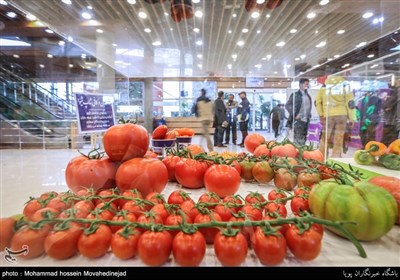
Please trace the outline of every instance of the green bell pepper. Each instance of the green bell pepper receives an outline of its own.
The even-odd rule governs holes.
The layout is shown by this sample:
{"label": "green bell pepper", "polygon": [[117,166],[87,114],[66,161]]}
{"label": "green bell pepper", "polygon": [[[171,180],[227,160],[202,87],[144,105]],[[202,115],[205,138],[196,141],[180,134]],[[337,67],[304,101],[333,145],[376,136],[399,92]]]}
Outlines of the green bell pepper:
{"label": "green bell pepper", "polygon": [[394,154],[384,154],[379,157],[379,163],[383,165],[385,168],[395,170],[400,170],[400,155]]}
{"label": "green bell pepper", "polygon": [[374,156],[371,155],[368,151],[364,150],[357,150],[354,154],[354,156],[353,157],[356,163],[362,165],[371,165],[374,161]]}

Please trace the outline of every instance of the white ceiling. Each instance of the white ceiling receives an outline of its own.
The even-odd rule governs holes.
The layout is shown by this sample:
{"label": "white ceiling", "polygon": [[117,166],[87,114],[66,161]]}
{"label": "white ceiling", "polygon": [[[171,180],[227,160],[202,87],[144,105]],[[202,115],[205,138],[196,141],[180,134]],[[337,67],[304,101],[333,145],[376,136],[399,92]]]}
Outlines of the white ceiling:
{"label": "white ceiling", "polygon": [[[320,64],[337,55],[341,56],[355,49],[360,42],[369,43],[400,28],[400,0],[331,0],[328,4],[321,6],[319,0],[283,0],[281,5],[272,10],[265,7],[270,0],[259,6],[261,15],[254,20],[244,6],[249,1],[237,0],[202,0],[198,3],[193,3],[189,0],[173,0],[178,3],[187,2],[191,5],[193,11],[201,10],[203,14],[202,18],[194,17],[176,22],[171,18],[171,1],[137,0],[135,4],[130,4],[125,0],[73,0],[71,5],[64,4],[61,0],[8,0],[10,4],[25,13],[31,13],[53,30],[66,38],[71,35],[74,43],[90,54],[129,77],[163,77],[192,76],[196,77],[213,76],[245,76],[292,77],[298,74],[295,70]],[[88,21],[80,17],[83,11],[89,12],[97,22],[96,26],[88,25]],[[139,11],[145,11],[149,16],[144,20],[138,16]],[[361,16],[368,11],[374,14],[371,18],[365,19]],[[373,24],[373,19],[384,17],[383,22]],[[312,19],[306,18],[311,11],[317,15]],[[286,43],[282,48],[275,45],[282,41]],[[151,44],[156,41],[161,41],[160,47]],[[345,30],[344,34],[338,35],[337,30]],[[322,47],[315,47],[322,42],[327,43]],[[145,27],[151,29],[150,33],[144,32]],[[105,33],[99,34],[96,29],[102,29]],[[297,33],[289,33],[293,29],[297,29]],[[244,42],[243,46],[238,45],[239,40]],[[245,28],[249,29],[247,33],[241,32]],[[379,56],[379,48],[376,55],[373,59]],[[199,32],[192,31],[198,27]],[[202,45],[196,44],[200,40]]]}

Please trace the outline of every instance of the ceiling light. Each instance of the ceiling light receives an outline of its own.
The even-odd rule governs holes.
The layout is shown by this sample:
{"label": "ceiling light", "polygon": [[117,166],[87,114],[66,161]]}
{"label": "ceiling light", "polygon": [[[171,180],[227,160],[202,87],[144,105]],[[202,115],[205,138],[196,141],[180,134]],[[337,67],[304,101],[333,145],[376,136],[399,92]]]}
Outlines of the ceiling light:
{"label": "ceiling light", "polygon": [[334,59],[332,58],[328,58],[327,61],[332,61]]}
{"label": "ceiling light", "polygon": [[227,66],[229,70],[230,69],[232,68],[232,64],[228,64]]}
{"label": "ceiling light", "polygon": [[379,66],[378,64],[375,64],[371,66],[370,69],[371,69],[375,68]]}
{"label": "ceiling light", "polygon": [[112,46],[117,47],[117,44],[113,43]]}
{"label": "ceiling light", "polygon": [[65,42],[61,40],[57,43],[61,46],[64,46],[65,44]]}
{"label": "ceiling light", "polygon": [[151,31],[151,29],[150,28],[146,28],[143,30],[147,33],[150,33]]}
{"label": "ceiling light", "polygon": [[333,56],[335,57],[333,58],[336,58],[341,57],[339,56],[341,55],[337,54]]}
{"label": "ceiling light", "polygon": [[268,54],[267,56],[266,54],[266,57],[269,61],[271,59],[272,55]]}
{"label": "ceiling light", "polygon": [[21,57],[17,54],[13,54],[13,57],[15,58],[19,58]]}
{"label": "ceiling light", "polygon": [[202,57],[202,54],[197,54],[197,58],[202,59],[203,55]]}
{"label": "ceiling light", "polygon": [[317,45],[315,46],[318,48],[324,47],[326,45],[326,41],[323,41],[321,42]]}
{"label": "ceiling light", "polygon": [[290,32],[291,33],[293,34],[297,32],[297,29],[291,29]]}
{"label": "ceiling light", "polygon": [[55,32],[50,29],[45,29],[45,33],[46,32],[50,34],[53,34]]}
{"label": "ceiling light", "polygon": [[35,16],[32,14],[27,14],[26,17],[28,20],[33,21],[37,19],[36,16]]}
{"label": "ceiling light", "polygon": [[202,64],[200,64],[196,65],[200,68],[202,68]]}
{"label": "ceiling light", "polygon": [[238,41],[237,44],[239,46],[243,46],[244,45],[244,41],[240,40],[242,41]]}
{"label": "ceiling light", "polygon": [[41,64],[38,66],[41,68],[45,68],[45,65]]}
{"label": "ceiling light", "polygon": [[378,72],[377,71],[376,75],[380,75],[382,73]]}
{"label": "ceiling light", "polygon": [[69,68],[73,68],[75,66],[73,64],[69,64]]}
{"label": "ceiling light", "polygon": [[232,57],[235,61],[237,57],[237,54],[232,54]]}
{"label": "ceiling light", "polygon": [[256,34],[257,32],[257,34],[261,33],[261,30],[257,30]]}
{"label": "ceiling light", "polygon": [[348,63],[347,63],[343,65],[342,68],[345,68],[351,65]]}
{"label": "ceiling light", "polygon": [[88,20],[92,18],[92,15],[91,14],[87,12],[84,12],[81,14],[82,18],[83,18]]}
{"label": "ceiling light", "polygon": [[320,32],[317,30],[316,29],[314,33],[317,34]]}
{"label": "ceiling light", "polygon": [[89,5],[89,6],[86,7],[90,10],[94,9],[93,8],[93,7]]}
{"label": "ceiling light", "polygon": [[243,33],[247,33],[249,30],[247,28],[243,28],[242,31]]}
{"label": "ceiling light", "polygon": [[10,11],[9,13],[8,11],[6,15],[11,18],[16,18],[17,16],[18,15],[14,12]]}
{"label": "ceiling light", "polygon": [[253,66],[257,68],[259,69],[263,66],[261,64],[257,64]]}
{"label": "ceiling light", "polygon": [[197,10],[195,13],[195,16],[199,18],[201,18],[203,16],[203,12],[201,10]]}
{"label": "ceiling light", "polygon": [[88,56],[87,55],[83,53],[82,55],[81,53],[81,58],[84,59]]}
{"label": "ceiling light", "polygon": [[196,4],[200,2],[200,0],[191,0],[193,1],[191,2]]}
{"label": "ceiling light", "polygon": [[378,24],[379,22],[383,22],[384,21],[384,17],[379,17],[381,18],[376,18],[373,20],[373,24]]}
{"label": "ceiling light", "polygon": [[311,12],[307,14],[307,18],[310,19],[314,18],[316,15],[316,13],[315,12]]}
{"label": "ceiling light", "polygon": [[261,14],[257,11],[255,11],[251,13],[251,17],[254,18],[254,19],[259,17],[260,15]]}
{"label": "ceiling light", "polygon": [[96,29],[96,32],[99,33],[103,33],[105,32],[101,29]]}
{"label": "ceiling light", "polygon": [[278,74],[279,73],[275,71],[274,74]]}
{"label": "ceiling light", "polygon": [[154,46],[160,46],[162,44],[161,41],[156,41],[151,44]]}
{"label": "ceiling light", "polygon": [[270,18],[270,14],[268,14],[267,13],[266,18]]}
{"label": "ceiling light", "polygon": [[135,4],[136,4],[136,0],[127,0],[128,3],[132,5]]}
{"label": "ceiling light", "polygon": [[200,29],[199,28],[195,28],[192,30],[196,33],[199,33],[200,31]]}
{"label": "ceiling light", "polygon": [[53,58],[53,55],[51,54],[47,54],[48,59],[49,58]]}
{"label": "ceiling light", "polygon": [[143,11],[140,11],[138,14],[139,17],[143,19],[147,18],[147,14]]}
{"label": "ceiling light", "polygon": [[232,32],[232,30],[228,30],[228,33],[231,34]]}
{"label": "ceiling light", "polygon": [[339,31],[338,29],[337,34],[341,35],[341,34],[345,33],[345,30],[343,29],[340,30]]}
{"label": "ceiling light", "polygon": [[256,3],[258,4],[262,4],[266,1],[264,0],[256,0]]}
{"label": "ceiling light", "polygon": [[285,42],[283,41],[280,42],[275,45],[278,47],[283,47],[285,44]]}
{"label": "ceiling light", "polygon": [[356,44],[356,48],[364,46],[368,43],[365,42],[362,42],[357,45]]}
{"label": "ceiling light", "polygon": [[4,0],[0,0],[0,5],[8,5],[8,3]]}
{"label": "ceiling light", "polygon": [[268,58],[265,57],[261,58],[261,60],[268,60],[266,59]]}
{"label": "ceiling light", "polygon": [[371,12],[368,12],[364,13],[362,17],[365,19],[369,18],[373,16],[373,13]]}
{"label": "ceiling light", "polygon": [[168,16],[170,15],[166,12],[164,12],[165,17],[166,16]]}
{"label": "ceiling light", "polygon": [[301,60],[302,59],[305,59],[306,55],[304,54],[300,55]]}
{"label": "ceiling light", "polygon": [[204,44],[203,43],[202,40],[198,40],[197,42],[196,40],[196,45],[200,46]]}
{"label": "ceiling light", "polygon": [[64,4],[71,5],[72,3],[72,1],[70,0],[61,0]]}
{"label": "ceiling light", "polygon": [[371,58],[372,58],[376,55],[373,54],[370,54],[366,57]]}
{"label": "ceiling light", "polygon": [[235,13],[231,16],[234,18],[238,17],[237,16],[237,14]]}
{"label": "ceiling light", "polygon": [[329,3],[329,0],[321,0],[319,3],[319,5],[323,6],[324,5],[325,5]]}
{"label": "ceiling light", "polygon": [[295,61],[299,61],[300,59],[301,58],[297,57],[296,56]]}

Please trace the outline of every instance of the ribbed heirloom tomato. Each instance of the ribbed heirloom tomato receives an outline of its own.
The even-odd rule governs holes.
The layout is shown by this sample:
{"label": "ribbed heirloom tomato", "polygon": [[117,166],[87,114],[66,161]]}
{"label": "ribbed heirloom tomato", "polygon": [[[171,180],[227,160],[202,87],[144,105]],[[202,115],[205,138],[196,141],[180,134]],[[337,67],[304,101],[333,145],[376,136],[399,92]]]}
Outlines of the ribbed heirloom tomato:
{"label": "ribbed heirloom tomato", "polygon": [[122,124],[115,125],[107,129],[103,137],[103,142],[104,148],[106,153],[112,161],[118,161],[123,162],[136,157],[143,157],[146,153],[148,149],[149,143],[149,136],[147,130],[143,126],[130,123]]}

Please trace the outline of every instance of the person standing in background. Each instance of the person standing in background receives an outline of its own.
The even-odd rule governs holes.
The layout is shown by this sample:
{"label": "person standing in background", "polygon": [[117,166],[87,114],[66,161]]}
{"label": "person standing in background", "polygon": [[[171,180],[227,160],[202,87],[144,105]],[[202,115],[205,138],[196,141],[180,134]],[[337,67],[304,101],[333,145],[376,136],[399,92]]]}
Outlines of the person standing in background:
{"label": "person standing in background", "polygon": [[205,89],[201,89],[201,96],[196,100],[195,109],[195,113],[198,117],[202,124],[203,135],[206,139],[207,145],[209,151],[213,151],[213,145],[211,140],[209,131],[210,125],[213,119],[213,104],[210,99],[206,96],[206,91]]}
{"label": "person standing in background", "polygon": [[319,148],[325,159],[329,157],[329,143],[326,144],[327,140],[333,139],[333,145],[331,157],[338,158],[342,156],[344,139],[344,135],[346,130],[347,121],[350,120],[350,127],[352,127],[356,119],[353,94],[345,89],[345,85],[341,83],[344,80],[334,77],[327,80],[326,82],[328,86],[332,84],[328,89],[324,86],[322,86],[317,95],[315,100],[315,104],[320,120],[322,127],[322,133],[320,141]]}
{"label": "person standing in background", "polygon": [[244,141],[248,134],[248,126],[250,114],[250,103],[247,98],[246,92],[244,91],[243,91],[239,93],[239,97],[241,98],[241,102],[238,106],[237,113],[237,117],[239,124],[239,128],[242,133],[242,141],[239,145],[240,147],[244,147]]}
{"label": "person standing in background", "polygon": [[223,135],[227,124],[226,107],[223,100],[224,92],[219,90],[218,95],[218,96],[214,103],[214,119],[216,127],[215,133],[217,133],[216,144],[214,141],[214,145],[218,147],[226,147],[223,143]]}
{"label": "person standing in background", "polygon": [[306,141],[308,130],[309,123],[311,118],[311,113],[312,101],[311,96],[308,94],[309,80],[310,79],[302,78],[299,81],[299,90],[291,94],[288,101],[285,106],[286,110],[289,112],[289,116],[288,121],[286,127],[293,130],[294,136],[294,143],[298,145],[304,145]]}
{"label": "person standing in background", "polygon": [[238,108],[238,102],[234,100],[234,96],[233,94],[229,94],[228,100],[226,104],[227,112],[228,125],[225,131],[225,145],[229,144],[230,138],[230,133],[232,130],[232,142],[235,146],[236,145],[237,137],[237,124],[235,116],[236,116],[236,108]]}
{"label": "person standing in background", "polygon": [[372,91],[368,91],[363,98],[360,103],[358,114],[358,118],[360,121],[360,135],[361,141],[363,148],[370,141],[376,141],[376,131],[377,125],[380,120],[379,114],[381,107],[381,101]]}
{"label": "person standing in background", "polygon": [[277,138],[280,133],[280,132],[279,128],[281,127],[281,123],[283,123],[284,117],[284,112],[282,112],[282,104],[278,104],[271,110],[270,115],[270,119],[272,115],[272,127],[275,134],[275,138]]}
{"label": "person standing in background", "polygon": [[383,106],[382,104],[384,123],[383,134],[381,142],[388,146],[392,142],[398,138],[400,127],[396,127],[399,125],[397,122],[400,117],[398,116],[399,112],[400,101],[399,94],[399,88],[394,87],[390,89],[390,94],[386,95],[383,100]]}

